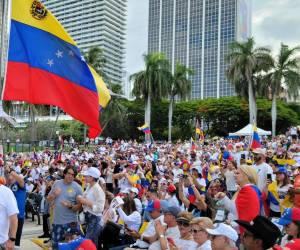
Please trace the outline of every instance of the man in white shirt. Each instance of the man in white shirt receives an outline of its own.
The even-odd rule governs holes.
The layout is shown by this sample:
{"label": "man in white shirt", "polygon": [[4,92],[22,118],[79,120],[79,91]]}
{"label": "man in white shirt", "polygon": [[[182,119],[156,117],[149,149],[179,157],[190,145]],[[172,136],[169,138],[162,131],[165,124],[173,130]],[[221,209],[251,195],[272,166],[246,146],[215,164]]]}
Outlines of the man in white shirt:
{"label": "man in white shirt", "polygon": [[[137,240],[131,247],[144,249],[148,249],[150,245],[151,244],[157,240],[158,238],[156,234],[155,225],[156,221],[160,221],[161,225],[165,225],[164,221],[164,217],[161,213],[162,208],[160,200],[156,199],[149,202],[148,206],[146,208],[146,212],[147,210],[150,214],[152,220],[149,222],[145,230],[141,235],[137,232],[133,230],[128,232],[130,235],[137,239]],[[117,249],[119,248],[114,248]]]}
{"label": "man in white shirt", "polygon": [[19,213],[16,200],[14,195],[12,191],[4,185],[0,185],[0,219],[1,217],[0,224],[0,247],[2,247],[7,250],[13,250],[14,248],[16,238],[16,234],[18,225],[18,221],[17,214]]}
{"label": "man in white shirt", "polygon": [[155,224],[155,228],[158,239],[158,240],[154,242],[149,246],[149,250],[163,250],[168,249],[168,243],[167,239],[171,238],[174,241],[180,238],[180,232],[177,223],[176,219],[181,210],[180,209],[179,207],[173,206],[169,206],[162,209],[163,211],[164,217],[164,221],[168,227],[164,227],[158,220]]}
{"label": "man in white shirt", "polygon": [[255,164],[253,166],[256,170],[258,174],[258,188],[262,191],[266,190],[267,186],[267,181],[268,173],[272,179],[273,173],[273,171],[270,165],[268,165],[265,161],[266,149],[258,148],[254,150],[253,151]]}

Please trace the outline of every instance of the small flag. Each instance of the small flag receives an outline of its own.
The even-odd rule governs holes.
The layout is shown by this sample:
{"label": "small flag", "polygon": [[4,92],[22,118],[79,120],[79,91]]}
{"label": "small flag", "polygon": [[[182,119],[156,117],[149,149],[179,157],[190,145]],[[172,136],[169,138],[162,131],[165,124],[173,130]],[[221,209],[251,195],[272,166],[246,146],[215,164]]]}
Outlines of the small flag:
{"label": "small flag", "polygon": [[204,134],[203,130],[202,130],[200,125],[198,119],[196,119],[195,131],[196,135],[199,139],[201,141],[205,140],[204,139]]}
{"label": "small flag", "polygon": [[256,125],[253,125],[253,133],[252,140],[250,148],[253,149],[260,148],[262,147],[259,136],[258,134]]}
{"label": "small flag", "polygon": [[146,134],[151,134],[151,131],[148,125],[146,123],[142,126],[137,128],[139,129],[139,130],[144,132]]}

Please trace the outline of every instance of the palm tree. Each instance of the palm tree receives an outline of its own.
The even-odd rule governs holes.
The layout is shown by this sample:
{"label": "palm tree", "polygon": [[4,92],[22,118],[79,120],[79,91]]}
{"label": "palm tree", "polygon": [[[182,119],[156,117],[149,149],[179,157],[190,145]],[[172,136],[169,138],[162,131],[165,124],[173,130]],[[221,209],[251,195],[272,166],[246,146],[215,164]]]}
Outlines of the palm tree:
{"label": "palm tree", "polygon": [[103,78],[104,82],[109,82],[109,78],[105,72],[104,71],[105,66],[107,61],[104,55],[103,50],[99,47],[91,47],[85,54],[84,52],[84,57],[87,63],[92,66],[99,75]]}
{"label": "palm tree", "polygon": [[168,140],[171,141],[172,135],[172,124],[173,108],[175,97],[176,95],[180,98],[185,98],[189,96],[190,95],[191,85],[191,81],[187,79],[188,75],[194,74],[193,73],[193,71],[185,66],[177,62],[176,64],[175,71],[169,86],[169,97],[170,99],[168,117]]}
{"label": "palm tree", "polygon": [[144,55],[145,69],[130,76],[130,80],[134,81],[133,95],[138,98],[145,98],[145,121],[150,127],[151,123],[151,99],[156,99],[157,100],[167,95],[167,89],[168,83],[171,78],[171,74],[169,64],[169,62],[166,58],[163,53],[149,53],[151,54]]}
{"label": "palm tree", "polygon": [[253,38],[249,38],[246,42],[234,42],[231,46],[231,50],[228,58],[230,65],[227,73],[229,81],[231,81],[235,86],[237,94],[245,98],[249,97],[248,98],[249,104],[249,123],[256,123],[257,121],[256,95],[257,89],[257,75],[264,71],[268,71],[270,67],[272,59],[269,49],[263,47],[255,48],[255,43]]}
{"label": "palm tree", "polygon": [[300,47],[289,48],[287,45],[281,44],[279,54],[272,62],[272,67],[268,73],[262,78],[263,85],[262,86],[262,91],[267,95],[271,96],[272,100],[271,117],[272,115],[272,135],[275,136],[276,134],[277,107],[277,99],[282,92],[282,89],[286,89],[289,96],[297,97],[299,93],[300,85],[299,58],[300,57],[296,57],[296,52],[300,51]]}

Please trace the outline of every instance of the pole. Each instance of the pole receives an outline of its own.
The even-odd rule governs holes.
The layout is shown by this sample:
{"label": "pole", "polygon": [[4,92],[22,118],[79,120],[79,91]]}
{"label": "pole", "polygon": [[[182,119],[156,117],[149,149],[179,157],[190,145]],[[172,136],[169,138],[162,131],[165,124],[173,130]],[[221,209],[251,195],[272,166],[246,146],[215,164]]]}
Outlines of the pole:
{"label": "pole", "polygon": [[[0,12],[1,11],[0,15],[1,19],[1,31],[0,36],[1,34],[1,44],[0,63],[0,93],[2,94],[3,87],[4,81],[5,62],[4,61],[4,51],[6,51],[6,47],[5,32],[7,32],[6,26],[7,20],[7,1],[5,0],[0,0],[1,8]],[[3,158],[5,164],[5,156],[4,137],[4,133],[3,129],[4,123],[4,119],[2,116],[1,121],[1,142],[3,150]],[[2,110],[3,108],[2,97],[0,100],[0,109]]]}

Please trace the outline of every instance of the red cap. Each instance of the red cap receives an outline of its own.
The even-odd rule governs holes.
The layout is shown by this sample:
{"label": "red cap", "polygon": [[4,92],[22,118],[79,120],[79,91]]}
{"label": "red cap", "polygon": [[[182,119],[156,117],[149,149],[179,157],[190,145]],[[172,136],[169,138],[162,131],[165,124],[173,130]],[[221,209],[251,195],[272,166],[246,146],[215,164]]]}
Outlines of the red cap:
{"label": "red cap", "polygon": [[168,188],[167,189],[168,192],[172,193],[176,191],[176,188],[174,184],[169,184]]}

